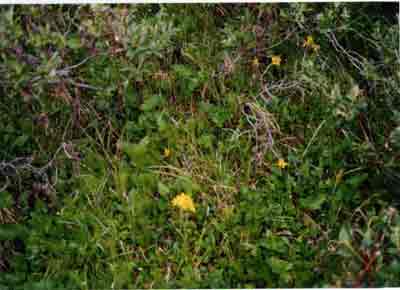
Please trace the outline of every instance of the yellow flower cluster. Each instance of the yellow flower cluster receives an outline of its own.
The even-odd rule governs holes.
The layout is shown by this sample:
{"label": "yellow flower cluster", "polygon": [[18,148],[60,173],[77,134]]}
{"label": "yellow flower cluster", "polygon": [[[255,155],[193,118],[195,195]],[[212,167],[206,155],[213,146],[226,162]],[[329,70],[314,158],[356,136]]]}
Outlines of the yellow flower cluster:
{"label": "yellow flower cluster", "polygon": [[307,37],[304,43],[303,42],[303,47],[308,48],[310,48],[314,50],[314,52],[315,52],[319,51],[320,47],[320,46],[315,43],[313,37],[311,36],[307,36]]}
{"label": "yellow flower cluster", "polygon": [[194,203],[191,197],[184,193],[181,193],[175,197],[172,201],[172,205],[179,208],[183,210],[189,211],[195,213],[196,211]]}

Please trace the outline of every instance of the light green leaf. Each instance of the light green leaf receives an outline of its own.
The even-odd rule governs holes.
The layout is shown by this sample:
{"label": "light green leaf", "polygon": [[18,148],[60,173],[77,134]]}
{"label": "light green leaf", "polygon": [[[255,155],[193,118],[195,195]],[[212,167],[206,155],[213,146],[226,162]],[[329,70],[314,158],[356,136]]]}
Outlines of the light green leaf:
{"label": "light green leaf", "polygon": [[70,38],[67,40],[67,46],[72,49],[79,49],[81,46],[81,42],[79,36],[75,36]]}
{"label": "light green leaf", "polygon": [[161,183],[163,182],[158,182],[158,190],[161,195],[165,195],[170,192],[169,186],[168,188],[165,184]]}
{"label": "light green leaf", "polygon": [[351,237],[351,230],[347,227],[349,226],[344,225],[341,229],[339,235],[339,241],[341,242],[350,244],[352,238]]}
{"label": "light green leaf", "polygon": [[271,257],[268,262],[271,267],[272,272],[276,273],[277,274],[282,274],[286,273],[292,269],[293,265],[290,263],[286,261],[275,257]]}

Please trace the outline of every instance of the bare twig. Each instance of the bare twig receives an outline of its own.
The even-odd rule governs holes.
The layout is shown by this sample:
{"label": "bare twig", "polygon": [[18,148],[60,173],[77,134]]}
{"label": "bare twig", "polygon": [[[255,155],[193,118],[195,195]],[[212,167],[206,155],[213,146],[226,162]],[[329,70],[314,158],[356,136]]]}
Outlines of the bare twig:
{"label": "bare twig", "polygon": [[304,152],[303,153],[302,158],[304,158],[307,153],[308,152],[309,148],[314,141],[314,140],[318,134],[318,133],[323,126],[325,124],[326,120],[323,120],[315,131],[313,135]]}
{"label": "bare twig", "polygon": [[[48,176],[44,173],[48,168],[52,167],[54,162],[57,157],[59,153],[67,144],[63,142],[58,148],[49,162],[42,167],[38,168],[32,165],[33,157],[20,157],[8,162],[4,161],[0,161],[0,176],[4,176],[6,181],[4,185],[0,189],[0,191],[4,191],[9,187],[10,183],[10,176],[15,176],[20,178],[20,171],[28,169],[33,173],[46,179],[46,183],[48,183],[53,190],[57,182],[57,176],[58,174],[56,169],[56,178],[53,183],[49,183]],[[10,171],[7,174],[6,170]]]}
{"label": "bare twig", "polygon": [[354,67],[356,67],[360,74],[364,75],[366,70],[365,69],[364,63],[354,56],[350,54],[352,53],[355,54],[365,62],[365,58],[358,54],[352,51],[344,49],[340,44],[336,38],[335,34],[333,32],[328,33],[330,32],[326,33],[326,35],[329,40],[332,44],[336,51],[340,52],[345,55],[346,55],[349,60]]}

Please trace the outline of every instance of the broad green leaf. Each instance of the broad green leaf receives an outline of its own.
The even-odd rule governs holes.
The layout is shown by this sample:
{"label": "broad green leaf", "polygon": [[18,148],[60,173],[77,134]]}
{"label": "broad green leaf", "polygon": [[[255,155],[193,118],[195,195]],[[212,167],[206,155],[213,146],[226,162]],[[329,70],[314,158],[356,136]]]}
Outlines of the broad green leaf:
{"label": "broad green leaf", "polygon": [[349,230],[348,226],[344,225],[343,227],[342,225],[339,235],[339,241],[341,242],[350,244],[351,240],[352,240],[350,228]]}
{"label": "broad green leaf", "polygon": [[286,273],[292,269],[293,265],[285,260],[274,257],[271,257],[268,262],[271,267],[272,272],[276,273],[277,274],[282,274]]}
{"label": "broad green leaf", "polygon": [[326,199],[326,195],[324,194],[319,194],[319,195],[315,197],[313,196],[307,197],[309,198],[304,198],[300,199],[300,203],[302,207],[313,210],[317,210],[321,208],[322,204],[324,203]]}
{"label": "broad green leaf", "polygon": [[11,207],[13,203],[13,199],[11,194],[8,192],[3,191],[5,192],[0,192],[0,209],[5,208],[9,208]]}
{"label": "broad green leaf", "polygon": [[72,36],[74,37],[70,37],[67,41],[67,46],[72,49],[79,49],[81,47],[81,43],[80,38],[79,36]]}
{"label": "broad green leaf", "polygon": [[141,110],[146,111],[150,111],[154,109],[159,106],[161,106],[164,102],[165,101],[163,97],[159,95],[154,95],[144,100],[144,102],[140,107]]}
{"label": "broad green leaf", "polygon": [[161,195],[165,195],[169,193],[170,191],[170,189],[166,185],[159,181],[158,184],[158,190]]}

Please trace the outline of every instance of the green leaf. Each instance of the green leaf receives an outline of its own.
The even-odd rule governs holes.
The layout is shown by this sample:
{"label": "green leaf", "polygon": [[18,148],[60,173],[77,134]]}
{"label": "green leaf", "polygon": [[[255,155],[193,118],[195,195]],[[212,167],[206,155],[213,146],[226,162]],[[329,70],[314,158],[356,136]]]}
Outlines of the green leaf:
{"label": "green leaf", "polygon": [[72,49],[79,49],[81,47],[81,43],[80,38],[79,36],[74,36],[70,38],[67,41],[67,46]]}
{"label": "green leaf", "polygon": [[19,224],[4,224],[0,226],[0,241],[9,240],[13,240],[17,238],[22,238],[26,236],[28,232],[26,228],[23,225]]}
{"label": "green leaf", "polygon": [[357,188],[368,178],[368,174],[366,173],[363,174],[354,176],[350,178],[346,181],[346,183],[352,185],[353,188]]}
{"label": "green leaf", "polygon": [[286,273],[292,269],[293,265],[290,263],[286,261],[275,257],[271,257],[268,262],[271,267],[272,272],[273,272],[277,274],[282,274]]}
{"label": "green leaf", "polygon": [[199,145],[206,149],[212,149],[213,141],[213,135],[205,134],[204,134],[198,140]]}
{"label": "green leaf", "polygon": [[131,171],[126,168],[120,168],[119,172],[116,174],[115,179],[116,187],[119,194],[123,194],[127,192],[128,186],[128,181],[130,173],[130,172]]}
{"label": "green leaf", "polygon": [[5,208],[9,208],[11,207],[13,203],[13,199],[11,194],[8,192],[0,192],[0,209]]}
{"label": "green leaf", "polygon": [[164,184],[162,182],[158,182],[158,190],[161,195],[165,195],[169,193],[170,191],[169,187],[168,187]]}
{"label": "green leaf", "polygon": [[311,196],[307,198],[304,198],[300,199],[300,203],[302,207],[307,209],[316,210],[320,209],[322,205],[326,200],[326,195],[324,194],[320,194],[317,196]]}
{"label": "green leaf", "polygon": [[268,250],[273,251],[284,254],[284,253],[288,251],[288,248],[287,241],[285,241],[285,239],[278,236],[275,236],[271,234],[265,241],[265,246]]}
{"label": "green leaf", "polygon": [[350,244],[351,240],[352,240],[351,231],[348,227],[349,226],[344,225],[341,229],[339,235],[339,241],[341,242]]}
{"label": "green leaf", "polygon": [[399,225],[392,227],[392,233],[391,231],[390,238],[393,244],[396,245],[398,251],[400,251],[400,225]]}
{"label": "green leaf", "polygon": [[154,95],[149,98],[148,97],[140,107],[141,110],[144,111],[151,111],[159,106],[161,106],[165,101],[163,97],[158,95]]}
{"label": "green leaf", "polygon": [[124,143],[122,147],[124,152],[127,154],[131,161],[134,165],[140,168],[143,168],[153,163],[155,157],[151,154],[149,146],[150,144],[149,138],[146,137],[142,139],[140,143],[136,144],[128,143]]}
{"label": "green leaf", "polygon": [[188,194],[190,194],[194,192],[199,192],[201,189],[199,185],[191,180],[192,179],[186,176],[181,176],[177,178],[175,187],[178,191],[182,191]]}
{"label": "green leaf", "polygon": [[364,234],[362,242],[362,245],[365,247],[369,247],[373,245],[372,233],[371,229],[367,229],[367,230]]}
{"label": "green leaf", "polygon": [[136,176],[133,181],[136,187],[140,189],[142,189],[143,192],[153,192],[157,190],[157,176],[151,173],[143,173]]}
{"label": "green leaf", "polygon": [[22,135],[18,137],[14,142],[14,146],[19,147],[23,146],[27,141],[30,138],[26,135]]}

